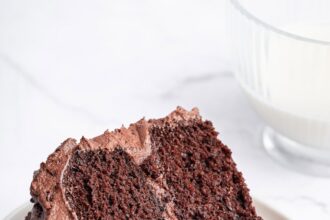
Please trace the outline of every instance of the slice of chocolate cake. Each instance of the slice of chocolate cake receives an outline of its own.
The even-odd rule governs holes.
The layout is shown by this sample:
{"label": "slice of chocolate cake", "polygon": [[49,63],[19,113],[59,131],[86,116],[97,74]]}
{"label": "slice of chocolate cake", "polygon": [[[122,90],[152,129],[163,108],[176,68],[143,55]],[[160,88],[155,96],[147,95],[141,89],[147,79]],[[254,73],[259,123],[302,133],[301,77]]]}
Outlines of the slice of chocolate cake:
{"label": "slice of chocolate cake", "polygon": [[242,176],[231,157],[231,151],[217,137],[218,133],[214,129],[211,122],[202,120],[196,108],[189,112],[181,108],[177,109],[165,118],[154,120],[148,120],[143,119],[131,125],[127,129],[123,127],[112,132],[106,131],[103,135],[90,139],[82,138],[78,145],[73,139],[68,139],[49,156],[46,163],[42,163],[39,170],[35,172],[31,186],[32,201],[35,205],[26,218],[30,220],[37,219],[61,220],[70,219],[169,219],[177,220],[192,219],[261,219],[256,213],[247,187]]}

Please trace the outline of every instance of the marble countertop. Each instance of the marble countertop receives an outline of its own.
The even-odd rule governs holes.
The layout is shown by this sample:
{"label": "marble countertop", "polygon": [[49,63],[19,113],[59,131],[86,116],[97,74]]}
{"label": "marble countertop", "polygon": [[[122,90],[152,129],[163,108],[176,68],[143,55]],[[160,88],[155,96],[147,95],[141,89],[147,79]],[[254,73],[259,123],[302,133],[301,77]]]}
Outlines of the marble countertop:
{"label": "marble countertop", "polygon": [[80,138],[82,134],[89,138],[108,130],[139,120],[143,116],[150,118],[164,116],[179,105],[189,109],[197,106],[204,118],[211,120],[220,133],[220,137],[232,150],[239,169],[243,172],[252,195],[294,220],[330,219],[330,179],[308,176],[286,169],[269,158],[261,145],[260,134],[265,124],[252,109],[232,74],[232,65],[224,27],[225,1],[166,1],[142,1],[138,3],[134,1],[80,1],[40,1],[27,2],[16,0],[0,1],[0,104],[0,173],[2,177],[0,184],[0,218],[29,199],[29,186],[33,172],[46,157],[67,137]]}

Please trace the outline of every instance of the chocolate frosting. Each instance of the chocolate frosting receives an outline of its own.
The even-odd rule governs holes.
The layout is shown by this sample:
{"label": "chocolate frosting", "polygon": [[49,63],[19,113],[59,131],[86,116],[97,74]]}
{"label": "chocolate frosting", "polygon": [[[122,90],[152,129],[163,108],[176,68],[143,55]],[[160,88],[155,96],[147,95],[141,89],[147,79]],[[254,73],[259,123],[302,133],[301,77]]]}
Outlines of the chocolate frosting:
{"label": "chocolate frosting", "polygon": [[77,146],[75,139],[67,139],[56,149],[54,153],[50,155],[45,163],[41,163],[40,168],[34,175],[30,190],[34,202],[40,204],[43,210],[43,217],[46,219],[52,219],[57,220],[64,219],[73,219],[70,212],[67,208],[62,192],[61,183],[61,179],[62,173],[73,149]]}
{"label": "chocolate frosting", "polygon": [[[177,109],[164,118],[156,120],[148,120],[142,119],[126,128],[122,127],[111,132],[105,131],[102,135],[89,139],[82,137],[78,145],[75,140],[70,138],[65,141],[50,155],[45,163],[41,163],[39,170],[35,172],[32,183],[30,188],[33,202],[37,204],[33,209],[28,219],[42,219],[57,220],[76,219],[76,215],[70,207],[64,196],[64,190],[62,186],[62,177],[73,151],[77,149],[84,150],[90,150],[106,148],[111,151],[118,147],[124,149],[127,153],[131,155],[137,164],[141,164],[151,153],[151,147],[149,131],[152,126],[162,126],[164,123],[175,127],[178,121],[201,120],[197,107],[189,111],[177,106]],[[165,219],[176,219],[172,211],[173,204],[167,204],[165,212]],[[157,182],[150,183],[159,197],[162,197],[162,191],[164,191]],[[42,208],[42,214],[38,216],[36,214],[40,205]]]}

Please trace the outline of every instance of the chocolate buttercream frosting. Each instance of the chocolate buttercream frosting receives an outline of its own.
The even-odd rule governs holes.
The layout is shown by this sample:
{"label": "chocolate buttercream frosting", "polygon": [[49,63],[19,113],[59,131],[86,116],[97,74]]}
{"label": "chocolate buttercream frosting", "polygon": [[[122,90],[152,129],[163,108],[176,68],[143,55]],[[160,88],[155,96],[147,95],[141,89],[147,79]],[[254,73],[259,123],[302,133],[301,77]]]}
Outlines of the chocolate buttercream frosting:
{"label": "chocolate buttercream frosting", "polygon": [[36,219],[62,220],[81,219],[247,219],[262,219],[257,216],[250,196],[241,173],[237,171],[236,166],[232,159],[230,150],[217,139],[217,135],[210,121],[203,121],[196,107],[189,112],[179,107],[165,118],[149,120],[142,119],[127,128],[123,127],[90,139],[82,137],[79,143],[70,138],[63,142],[47,159],[34,174],[30,190],[34,207],[25,219],[31,220]]}

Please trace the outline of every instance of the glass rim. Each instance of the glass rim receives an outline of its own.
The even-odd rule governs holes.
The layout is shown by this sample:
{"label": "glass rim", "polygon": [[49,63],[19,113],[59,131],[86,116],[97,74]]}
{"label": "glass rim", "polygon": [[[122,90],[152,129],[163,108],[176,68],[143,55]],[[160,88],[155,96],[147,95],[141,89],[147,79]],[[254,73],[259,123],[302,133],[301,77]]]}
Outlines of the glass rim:
{"label": "glass rim", "polygon": [[264,21],[260,18],[255,15],[248,10],[239,2],[241,0],[230,0],[231,3],[238,12],[245,17],[250,20],[251,20],[258,25],[259,25],[276,33],[284,36],[290,38],[297,40],[321,45],[330,46],[330,41],[325,41],[307,37],[301,35],[288,32],[272,25]]}

